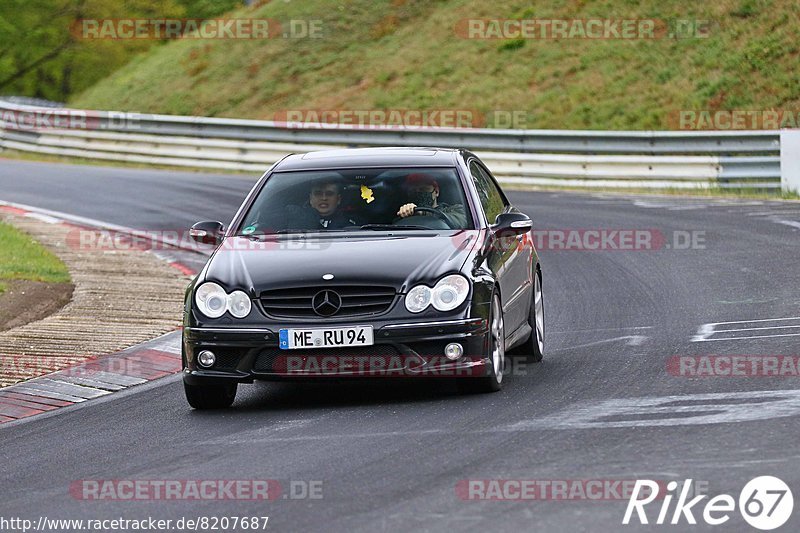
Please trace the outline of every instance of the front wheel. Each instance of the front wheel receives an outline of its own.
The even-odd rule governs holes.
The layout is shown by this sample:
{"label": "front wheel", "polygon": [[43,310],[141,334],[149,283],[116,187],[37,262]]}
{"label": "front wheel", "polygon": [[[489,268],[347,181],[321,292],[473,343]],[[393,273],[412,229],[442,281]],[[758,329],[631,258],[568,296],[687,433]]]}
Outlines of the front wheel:
{"label": "front wheel", "polygon": [[191,407],[201,410],[212,409],[220,409],[230,407],[234,401],[238,387],[238,383],[231,383],[217,386],[203,385],[190,385],[184,382],[184,386],[186,398]]}
{"label": "front wheel", "polygon": [[465,392],[495,392],[501,390],[504,372],[505,360],[505,337],[502,307],[498,296],[494,294],[489,319],[490,327],[488,349],[488,356],[490,363],[490,367],[486,376],[478,378],[461,378],[458,383],[460,388]]}
{"label": "front wheel", "polygon": [[545,334],[544,315],[544,303],[541,279],[541,274],[538,270],[534,276],[534,287],[529,314],[528,320],[531,330],[529,338],[519,346],[513,349],[514,355],[526,356],[532,362],[539,362],[543,359]]}

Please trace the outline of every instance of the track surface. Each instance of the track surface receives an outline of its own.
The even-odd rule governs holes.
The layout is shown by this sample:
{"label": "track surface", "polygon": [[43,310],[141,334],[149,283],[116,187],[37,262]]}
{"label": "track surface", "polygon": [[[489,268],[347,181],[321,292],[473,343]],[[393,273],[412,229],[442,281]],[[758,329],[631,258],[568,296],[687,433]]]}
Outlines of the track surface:
{"label": "track surface", "polygon": [[[511,200],[533,217],[535,229],[657,229],[672,244],[674,232],[701,232],[704,247],[686,250],[592,251],[541,250],[546,304],[546,354],[544,362],[517,370],[499,394],[463,396],[452,385],[429,382],[242,386],[233,409],[221,412],[197,413],[187,407],[179,379],[167,378],[89,405],[0,429],[0,516],[30,518],[170,518],[231,515],[270,516],[270,530],[311,531],[481,530],[613,531],[638,528],[620,526],[627,501],[464,501],[455,494],[458,481],[469,479],[611,480],[645,478],[680,481],[690,478],[707,482],[710,494],[737,494],[748,480],[759,475],[778,475],[800,496],[797,443],[800,438],[800,411],[795,400],[777,417],[775,394],[756,393],[753,398],[691,396],[699,394],[800,389],[797,377],[678,377],[667,372],[668,357],[705,354],[800,354],[800,328],[764,329],[708,337],[735,336],[739,339],[691,342],[701,324],[799,316],[800,299],[800,204],[578,194],[510,192]],[[218,218],[226,223],[256,178],[0,161],[0,198],[139,228],[183,228],[200,219]],[[323,499],[272,502],[122,501],[79,501],[68,494],[70,483],[83,479],[258,479],[323,480]],[[610,400],[665,396],[685,409],[678,418],[672,411],[632,416]],[[798,321],[715,326],[720,329],[800,325]],[[724,530],[751,530],[736,512]],[[800,530],[800,519],[794,515],[782,530]],[[756,419],[733,422],[737,413]],[[648,507],[651,522],[658,507]]]}

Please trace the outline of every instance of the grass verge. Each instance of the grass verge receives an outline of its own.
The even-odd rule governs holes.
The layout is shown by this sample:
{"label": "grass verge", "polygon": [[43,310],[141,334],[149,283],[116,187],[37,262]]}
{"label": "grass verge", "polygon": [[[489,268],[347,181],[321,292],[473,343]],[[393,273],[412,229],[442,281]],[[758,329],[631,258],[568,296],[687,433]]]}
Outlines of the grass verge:
{"label": "grass verge", "polygon": [[65,283],[70,282],[70,277],[67,267],[51,252],[27,235],[8,224],[0,222],[0,293],[5,287],[2,280],[25,280],[52,283]]}

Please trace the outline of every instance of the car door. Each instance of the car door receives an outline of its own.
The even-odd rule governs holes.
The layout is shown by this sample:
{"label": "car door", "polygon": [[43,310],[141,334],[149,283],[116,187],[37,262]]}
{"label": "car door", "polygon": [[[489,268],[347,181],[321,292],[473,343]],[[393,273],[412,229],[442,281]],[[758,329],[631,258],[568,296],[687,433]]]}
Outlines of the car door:
{"label": "car door", "polygon": [[[511,237],[493,238],[487,257],[487,265],[496,275],[500,289],[505,322],[506,336],[508,336],[525,323],[528,318],[531,296],[531,248],[524,241],[524,236],[509,236]],[[470,173],[489,226],[493,225],[498,215],[513,209],[491,175],[477,160],[473,159],[469,165]]]}

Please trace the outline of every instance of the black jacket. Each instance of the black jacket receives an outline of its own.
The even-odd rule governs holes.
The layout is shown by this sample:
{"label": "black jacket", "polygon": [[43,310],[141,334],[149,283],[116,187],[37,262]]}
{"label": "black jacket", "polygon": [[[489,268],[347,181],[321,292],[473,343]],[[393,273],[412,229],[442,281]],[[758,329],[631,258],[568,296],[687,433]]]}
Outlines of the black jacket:
{"label": "black jacket", "polygon": [[328,229],[341,229],[350,226],[355,226],[360,225],[353,216],[338,210],[328,217],[321,217],[317,211],[309,205],[306,204],[302,206],[292,205],[286,206],[280,229],[296,229],[310,231]]}

